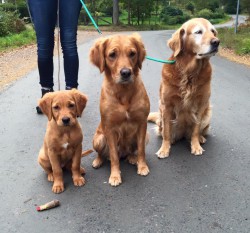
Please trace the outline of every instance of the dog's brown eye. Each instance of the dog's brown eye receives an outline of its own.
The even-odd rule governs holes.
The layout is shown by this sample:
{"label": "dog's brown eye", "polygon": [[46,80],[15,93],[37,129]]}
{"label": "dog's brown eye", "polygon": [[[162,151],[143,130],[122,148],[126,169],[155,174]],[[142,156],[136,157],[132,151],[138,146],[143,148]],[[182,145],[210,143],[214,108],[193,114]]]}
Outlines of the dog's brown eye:
{"label": "dog's brown eye", "polygon": [[67,106],[70,108],[74,108],[75,105],[72,103],[71,103]]}
{"label": "dog's brown eye", "polygon": [[215,35],[216,35],[216,31],[213,29],[211,29],[211,32]]}
{"label": "dog's brown eye", "polygon": [[131,51],[129,55],[130,58],[133,58],[136,54],[136,52],[132,51]]}
{"label": "dog's brown eye", "polygon": [[57,105],[52,107],[54,108],[52,109],[56,110],[59,110],[59,106]]}
{"label": "dog's brown eye", "polygon": [[199,30],[194,33],[196,34],[202,34],[202,30]]}
{"label": "dog's brown eye", "polygon": [[109,55],[110,58],[114,59],[116,57],[116,53],[115,52],[111,52]]}

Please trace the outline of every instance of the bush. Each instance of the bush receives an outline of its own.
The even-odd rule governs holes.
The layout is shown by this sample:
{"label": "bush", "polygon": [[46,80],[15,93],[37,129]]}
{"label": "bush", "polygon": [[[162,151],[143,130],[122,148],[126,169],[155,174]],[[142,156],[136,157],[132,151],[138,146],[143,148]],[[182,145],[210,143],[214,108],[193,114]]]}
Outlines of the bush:
{"label": "bush", "polygon": [[164,7],[161,13],[161,15],[163,18],[167,16],[172,16],[183,15],[183,11],[177,7],[171,6],[167,6],[165,7]]}
{"label": "bush", "polygon": [[166,6],[162,11],[160,15],[161,19],[161,21],[165,23],[166,24],[170,25],[181,24],[190,19],[191,17],[190,15],[186,14],[184,14],[182,10],[176,7],[172,6]]}
{"label": "bush", "polygon": [[163,21],[165,23],[169,25],[182,24],[191,18],[191,16],[186,14],[182,15],[176,16],[169,16],[164,18]]}
{"label": "bush", "polygon": [[21,3],[19,4],[18,4],[17,8],[19,13],[19,17],[23,19],[26,18],[27,20],[27,18],[29,19],[30,17],[27,5],[25,3]]}
{"label": "bush", "polygon": [[213,18],[218,19],[226,18],[225,17],[225,13],[223,9],[216,9],[216,10],[213,14]]}
{"label": "bush", "polygon": [[199,17],[203,18],[208,19],[208,20],[213,18],[213,12],[210,10],[206,8],[201,10],[197,13],[197,17]]}
{"label": "bush", "polygon": [[208,4],[208,9],[209,9],[213,12],[215,12],[219,7],[219,1],[217,0],[212,0],[214,1],[210,1]]}
{"label": "bush", "polygon": [[8,12],[1,10],[0,11],[0,35],[1,37],[14,33],[18,33],[24,30],[25,30],[25,25],[24,21],[20,19],[18,14],[14,12]]}
{"label": "bush", "polygon": [[195,6],[196,5],[192,2],[188,2],[185,7],[186,9],[187,10],[191,12],[193,14],[194,14]]}
{"label": "bush", "polygon": [[30,17],[27,5],[25,4],[27,3],[20,3],[16,5],[10,3],[6,3],[4,4],[0,4],[0,10],[4,11],[17,12],[19,17],[23,19],[24,18],[28,18]]}

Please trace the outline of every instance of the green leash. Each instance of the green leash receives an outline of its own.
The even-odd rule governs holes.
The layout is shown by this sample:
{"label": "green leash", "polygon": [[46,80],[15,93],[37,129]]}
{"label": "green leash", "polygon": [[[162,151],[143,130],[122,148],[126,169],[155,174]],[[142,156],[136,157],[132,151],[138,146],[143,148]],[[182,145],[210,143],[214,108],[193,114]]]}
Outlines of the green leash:
{"label": "green leash", "polygon": [[[82,4],[85,10],[92,22],[94,26],[100,35],[101,34],[103,33],[101,31],[95,22],[89,11],[87,7],[83,1],[84,0],[80,0],[80,1]],[[177,61],[173,60],[164,60],[158,59],[148,56],[146,56],[146,59],[162,63],[169,64],[173,64]]]}
{"label": "green leash", "polygon": [[148,56],[146,56],[146,59],[158,62],[168,64],[173,64],[177,61],[173,60],[164,60],[155,58]]}
{"label": "green leash", "polygon": [[88,9],[83,1],[84,0],[80,0],[80,1],[82,4],[85,10],[92,22],[99,34],[102,34],[101,30],[99,28],[95,22]]}

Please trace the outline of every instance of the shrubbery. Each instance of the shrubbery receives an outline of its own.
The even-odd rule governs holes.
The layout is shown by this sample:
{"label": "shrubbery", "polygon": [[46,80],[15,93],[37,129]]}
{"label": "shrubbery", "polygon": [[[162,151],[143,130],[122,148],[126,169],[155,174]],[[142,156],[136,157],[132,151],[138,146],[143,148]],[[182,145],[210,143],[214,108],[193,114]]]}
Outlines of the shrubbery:
{"label": "shrubbery", "polygon": [[217,19],[224,18],[225,16],[224,11],[220,9],[216,9],[215,13],[214,11],[213,13],[210,9],[206,9],[206,8],[201,10],[195,15],[198,17],[204,18],[209,20],[212,19]]}
{"label": "shrubbery", "polygon": [[15,12],[10,12],[4,11],[0,9],[0,35],[1,37],[4,36],[14,33],[18,33],[24,30],[25,30],[25,25],[24,21],[20,19],[18,14]]}
{"label": "shrubbery", "polygon": [[29,18],[29,14],[27,6],[25,3],[20,3],[16,5],[8,3],[4,3],[6,4],[0,4],[0,10],[13,12],[18,12],[19,16],[21,19],[25,18]]}
{"label": "shrubbery", "polygon": [[162,22],[163,22],[169,25],[181,24],[185,22],[186,21],[191,18],[190,15],[186,14],[180,9],[177,7],[171,6],[168,6],[164,7],[161,13],[161,18]]}
{"label": "shrubbery", "polygon": [[213,17],[213,12],[209,9],[206,8],[201,10],[197,13],[197,17],[199,17],[207,19],[212,19]]}

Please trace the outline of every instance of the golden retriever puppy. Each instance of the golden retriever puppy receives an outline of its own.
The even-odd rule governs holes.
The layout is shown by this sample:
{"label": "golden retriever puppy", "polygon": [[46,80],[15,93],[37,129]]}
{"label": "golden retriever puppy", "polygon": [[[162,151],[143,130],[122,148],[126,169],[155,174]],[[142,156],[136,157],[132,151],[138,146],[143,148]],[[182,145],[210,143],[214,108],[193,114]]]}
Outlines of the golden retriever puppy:
{"label": "golden retriever puppy", "polygon": [[64,192],[63,172],[62,168],[66,168],[72,171],[72,177],[75,186],[83,186],[85,183],[85,179],[80,175],[84,173],[84,169],[80,167],[82,151],[82,142],[83,138],[81,126],[78,122],[77,117],[81,115],[86,105],[87,97],[79,91],[75,89],[71,90],[47,93],[39,102],[39,106],[44,114],[48,117],[48,123],[43,145],[40,151],[38,158],[39,163],[48,175],[48,180],[53,182],[52,192],[56,193]]}
{"label": "golden retriever puppy", "polygon": [[191,140],[191,153],[195,155],[201,155],[204,151],[200,144],[206,141],[205,137],[209,128],[211,113],[211,109],[209,100],[211,91],[211,79],[212,69],[209,60],[211,56],[215,55],[218,51],[218,47],[220,42],[217,36],[217,32],[213,25],[208,20],[201,18],[194,18],[183,24],[172,36],[168,43],[169,47],[174,51],[170,59],[176,60],[176,64],[164,64],[162,71],[162,78],[160,86],[160,104],[158,113],[150,113],[148,120],[156,123],[158,127],[158,132],[163,137],[162,145],[156,154],[160,158],[164,158],[169,156],[171,144],[180,139],[185,137]]}
{"label": "golden retriever puppy", "polygon": [[99,39],[91,49],[90,54],[90,61],[99,68],[101,73],[105,72],[105,77],[102,85],[100,101],[100,106],[101,122],[95,133],[93,140],[93,148],[97,151],[98,155],[92,164],[94,168],[100,167],[105,159],[109,157],[111,164],[111,172],[109,182],[112,186],[116,186],[122,183],[120,168],[119,163],[120,158],[127,158],[130,163],[137,164],[137,174],[146,176],[149,172],[145,157],[145,144],[147,140],[147,119],[150,109],[150,103],[143,83],[139,73],[146,54],[144,46],[138,34],[134,34],[130,36],[124,35],[119,35],[104,39]]}

